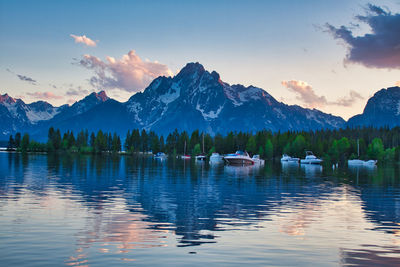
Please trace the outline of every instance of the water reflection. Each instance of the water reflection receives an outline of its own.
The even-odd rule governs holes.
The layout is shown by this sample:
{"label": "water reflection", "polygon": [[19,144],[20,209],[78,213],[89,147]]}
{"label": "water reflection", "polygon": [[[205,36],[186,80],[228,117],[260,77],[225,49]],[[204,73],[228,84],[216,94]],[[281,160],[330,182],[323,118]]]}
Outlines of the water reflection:
{"label": "water reflection", "polygon": [[[239,251],[243,242],[263,255],[257,244],[261,241],[257,235],[251,240],[232,239],[232,233],[257,232],[268,234],[270,239],[266,239],[261,242],[276,246],[293,246],[294,251],[303,251],[289,238],[299,238],[311,249],[320,245],[319,239],[323,239],[327,246],[341,248],[340,256],[344,264],[353,264],[356,257],[366,259],[373,256],[360,248],[368,238],[384,246],[399,245],[400,222],[399,181],[399,168],[370,168],[335,170],[324,170],[320,165],[276,164],[267,161],[265,166],[248,166],[242,167],[218,165],[175,159],[160,160],[142,157],[50,155],[28,155],[0,153],[0,226],[6,231],[16,231],[31,223],[29,218],[37,218],[33,221],[45,225],[54,221],[54,228],[73,239],[74,250],[62,260],[68,265],[83,265],[93,261],[92,254],[119,255],[119,260],[129,261],[141,259],[133,251],[146,250],[150,256],[152,249],[170,246],[183,248],[197,246],[219,249],[218,244],[231,242],[233,253]],[[63,227],[66,223],[70,226],[68,234]],[[399,253],[389,248],[386,253]],[[16,222],[13,227],[7,220]]]}

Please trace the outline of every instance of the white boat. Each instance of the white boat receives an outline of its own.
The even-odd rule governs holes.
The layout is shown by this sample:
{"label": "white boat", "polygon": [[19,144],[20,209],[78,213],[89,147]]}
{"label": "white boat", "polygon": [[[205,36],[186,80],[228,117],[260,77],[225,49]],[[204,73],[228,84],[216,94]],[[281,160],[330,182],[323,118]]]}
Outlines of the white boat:
{"label": "white boat", "polygon": [[283,154],[281,160],[281,162],[298,162],[301,160],[298,158],[294,158],[290,156],[286,155],[288,154]]}
{"label": "white boat", "polygon": [[219,153],[215,153],[214,151],[210,157],[209,163],[221,163],[223,162],[223,158]]}
{"label": "white boat", "polygon": [[323,160],[318,158],[310,151],[306,151],[306,155],[305,159],[301,159],[301,164],[319,164],[323,162]]}
{"label": "white boat", "polygon": [[204,133],[202,133],[202,154],[196,155],[195,158],[196,160],[201,161],[205,161],[206,159],[204,147]]}
{"label": "white boat", "polygon": [[375,166],[377,164],[377,160],[367,160],[369,161],[364,161],[363,165],[366,166]]}
{"label": "white boat", "polygon": [[206,156],[202,154],[198,155],[195,157],[196,160],[201,161],[205,161],[206,160]]}
{"label": "white boat", "polygon": [[265,164],[265,160],[261,159],[259,155],[253,155],[252,159],[253,159],[255,165],[263,165]]}
{"label": "white boat", "polygon": [[158,158],[161,159],[166,158],[166,154],[162,152],[158,152],[158,153],[154,155],[154,158]]}
{"label": "white boat", "polygon": [[[354,159],[352,160],[348,160],[348,165],[351,166],[375,166],[377,164],[377,160],[370,160],[366,161],[358,159]],[[357,140],[357,146],[358,158],[359,156],[359,140]]]}
{"label": "white boat", "polygon": [[254,165],[254,160],[251,158],[250,157],[247,152],[239,151],[235,151],[237,152],[233,154],[229,154],[225,156],[224,155],[224,160],[230,165]]}
{"label": "white boat", "polygon": [[348,165],[363,165],[364,163],[364,161],[362,160],[356,159],[352,159],[354,160],[348,160]]}
{"label": "white boat", "polygon": [[354,160],[348,160],[348,166],[375,166],[377,164],[377,160],[370,160],[366,161],[357,159],[352,159]]}

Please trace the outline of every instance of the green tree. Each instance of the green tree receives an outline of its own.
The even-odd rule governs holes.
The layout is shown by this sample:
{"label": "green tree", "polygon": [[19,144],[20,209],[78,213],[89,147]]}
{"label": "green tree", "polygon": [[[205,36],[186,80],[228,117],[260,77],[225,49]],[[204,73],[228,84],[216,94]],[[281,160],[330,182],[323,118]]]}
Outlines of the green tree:
{"label": "green tree", "polygon": [[265,156],[264,150],[262,146],[259,146],[258,154],[259,154],[261,158],[264,158]]}
{"label": "green tree", "polygon": [[199,143],[194,146],[192,154],[194,155],[198,155],[201,154],[201,147]]}
{"label": "green tree", "polygon": [[25,133],[22,139],[21,144],[21,151],[23,152],[27,152],[29,147],[30,141],[29,134]]}
{"label": "green tree", "polygon": [[269,138],[266,142],[265,147],[265,152],[264,150],[265,156],[265,158],[268,159],[272,159],[273,157],[273,145],[270,139]]}
{"label": "green tree", "polygon": [[303,135],[299,134],[300,135],[297,135],[291,146],[292,150],[292,152],[296,157],[300,157],[303,156],[306,148],[306,143],[305,139]]}
{"label": "green tree", "polygon": [[367,153],[369,158],[372,159],[377,160],[381,160],[384,153],[384,148],[383,143],[381,138],[374,138],[372,141],[372,142],[368,147]]}
{"label": "green tree", "polygon": [[21,133],[17,132],[15,135],[15,146],[16,148],[20,148],[21,144]]}
{"label": "green tree", "polygon": [[246,149],[249,153],[254,154],[256,153],[257,149],[256,145],[256,141],[254,137],[255,136],[250,136],[250,138],[248,140],[246,145]]}

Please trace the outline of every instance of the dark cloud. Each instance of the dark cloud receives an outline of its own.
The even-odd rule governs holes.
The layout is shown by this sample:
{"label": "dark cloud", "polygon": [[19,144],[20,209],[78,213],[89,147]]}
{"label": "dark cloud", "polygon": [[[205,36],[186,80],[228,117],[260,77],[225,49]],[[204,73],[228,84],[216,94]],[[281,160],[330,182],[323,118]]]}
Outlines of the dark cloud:
{"label": "dark cloud", "polygon": [[37,81],[27,76],[23,75],[17,74],[17,76],[21,81],[25,81],[30,83],[36,85],[36,83]]}
{"label": "dark cloud", "polygon": [[15,75],[22,81],[24,81],[29,83],[33,85],[36,85],[37,83],[37,81],[30,77],[24,75],[18,74],[7,68],[6,67],[6,71]]}
{"label": "dark cloud", "polygon": [[72,97],[75,96],[80,96],[89,94],[89,91],[85,89],[81,89],[83,88],[80,86],[76,87],[78,88],[71,88],[67,90],[65,94],[68,96]]}
{"label": "dark cloud", "polygon": [[342,40],[348,48],[348,51],[345,60],[345,62],[362,64],[367,67],[374,68],[382,68],[395,69],[400,68],[400,13],[393,14],[389,11],[387,11],[380,7],[370,4],[366,8],[366,15],[362,16],[363,15],[356,16],[356,19],[362,23],[367,24],[370,28],[370,32],[360,36],[355,36],[352,29],[353,23],[350,27],[346,26],[341,26],[337,28],[327,23],[326,26],[327,31],[331,33],[335,39]]}

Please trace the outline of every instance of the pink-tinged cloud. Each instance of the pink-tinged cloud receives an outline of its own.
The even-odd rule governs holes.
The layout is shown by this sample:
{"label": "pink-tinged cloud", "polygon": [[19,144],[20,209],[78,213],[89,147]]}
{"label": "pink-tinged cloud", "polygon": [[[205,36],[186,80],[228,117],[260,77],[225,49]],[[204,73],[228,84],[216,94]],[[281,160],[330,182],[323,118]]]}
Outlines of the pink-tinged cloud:
{"label": "pink-tinged cloud", "polygon": [[82,59],[77,64],[95,72],[95,75],[90,79],[90,83],[97,89],[119,89],[130,92],[136,92],[144,89],[154,78],[161,76],[172,76],[172,71],[167,66],[158,62],[143,61],[136,53],[134,50],[131,50],[119,60],[113,57],[107,56],[105,61],[91,55],[84,55]]}
{"label": "pink-tinged cloud", "polygon": [[63,96],[61,96],[57,95],[52,92],[32,92],[34,93],[28,92],[27,95],[33,98],[43,100],[50,100],[63,99]]}
{"label": "pink-tinged cloud", "polygon": [[395,87],[396,86],[400,87],[400,81],[398,81],[395,83]]}
{"label": "pink-tinged cloud", "polygon": [[310,85],[306,82],[298,80],[292,80],[288,81],[282,81],[281,84],[290,90],[296,93],[297,95],[296,97],[309,107],[312,108],[321,107],[326,105],[327,101],[325,97],[316,95],[311,85]]}
{"label": "pink-tinged cloud", "polygon": [[350,91],[349,96],[339,98],[335,101],[328,101],[325,96],[318,96],[313,89],[313,87],[306,82],[298,80],[291,80],[289,81],[282,81],[281,84],[290,90],[297,94],[296,98],[303,102],[307,107],[312,108],[325,107],[323,106],[331,105],[349,107],[353,105],[355,101],[365,99],[360,94],[353,90]]}
{"label": "pink-tinged cloud", "polygon": [[334,102],[330,102],[327,104],[334,105],[348,107],[352,106],[355,101],[364,99],[364,97],[360,95],[360,94],[353,90],[351,90],[349,94],[349,96],[340,98],[336,101]]}
{"label": "pink-tinged cloud", "polygon": [[69,35],[75,40],[75,43],[81,43],[86,45],[87,46],[95,47],[97,45],[97,41],[94,41],[86,36],[85,35],[79,36],[72,34]]}

